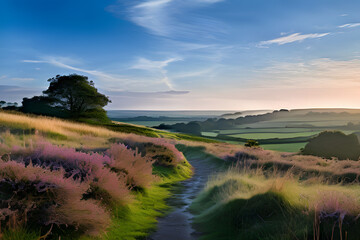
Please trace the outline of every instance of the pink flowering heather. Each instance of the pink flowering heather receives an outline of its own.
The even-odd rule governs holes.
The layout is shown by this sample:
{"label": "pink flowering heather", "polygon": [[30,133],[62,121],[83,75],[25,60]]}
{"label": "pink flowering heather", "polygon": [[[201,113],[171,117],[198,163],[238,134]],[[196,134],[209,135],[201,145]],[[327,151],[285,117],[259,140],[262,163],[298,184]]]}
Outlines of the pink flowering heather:
{"label": "pink flowering heather", "polygon": [[156,165],[160,165],[170,167],[174,167],[185,159],[182,153],[178,150],[177,150],[175,146],[168,141],[170,140],[159,138],[142,138],[140,139],[136,136],[132,135],[124,139],[119,139],[118,143],[119,142],[124,144],[133,150],[137,149],[141,154],[146,156],[154,160]]}
{"label": "pink flowering heather", "polygon": [[60,228],[70,227],[89,234],[96,234],[104,230],[109,222],[109,214],[93,200],[81,200],[88,186],[84,183],[63,177],[60,171],[50,171],[37,166],[29,165],[25,168],[25,164],[12,161],[5,162],[0,160],[0,191],[2,195],[0,202],[0,220],[3,226],[9,224],[9,220],[15,218],[17,223],[25,225],[28,223],[35,224],[39,226],[54,225]]}
{"label": "pink flowering heather", "polygon": [[[91,197],[108,203],[116,201],[127,201],[129,194],[129,190],[127,186],[124,177],[118,176],[112,172],[106,166],[111,160],[109,156],[91,152],[87,153],[77,151],[73,148],[61,147],[53,145],[47,142],[37,143],[35,148],[14,148],[11,152],[11,156],[16,158],[18,162],[24,162],[26,167],[31,164],[53,171],[62,170],[65,178],[69,178],[83,182],[87,182],[90,187],[87,192],[87,197]],[[97,191],[95,193],[91,191]]]}
{"label": "pink flowering heather", "polygon": [[129,149],[123,144],[113,144],[107,152],[111,158],[111,160],[109,163],[109,167],[114,171],[120,175],[125,175],[127,179],[127,184],[132,188],[144,188],[148,186],[153,182],[154,178],[152,174],[152,165],[154,161],[148,158],[140,156],[142,155],[136,151]]}
{"label": "pink flowering heather", "polygon": [[160,138],[156,138],[158,139],[153,139],[152,142],[153,143],[157,145],[163,146],[164,147],[170,151],[171,151],[174,156],[174,160],[172,163],[172,165],[176,165],[185,160],[183,153],[178,150],[175,146],[174,144],[167,142],[167,140]]}

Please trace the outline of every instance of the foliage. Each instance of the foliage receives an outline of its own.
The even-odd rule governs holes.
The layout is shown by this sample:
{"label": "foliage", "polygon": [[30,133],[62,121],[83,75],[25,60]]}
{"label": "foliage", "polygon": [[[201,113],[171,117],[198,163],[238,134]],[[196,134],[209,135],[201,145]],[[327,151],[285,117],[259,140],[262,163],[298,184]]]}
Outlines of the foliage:
{"label": "foliage", "polygon": [[140,139],[134,135],[125,138],[119,139],[111,139],[112,142],[119,142],[124,144],[130,148],[134,150],[139,151],[142,155],[154,160],[154,164],[163,166],[172,167],[176,166],[184,160],[183,154],[175,148],[174,144],[169,143],[168,140],[161,138],[156,138]]}
{"label": "foliage", "polygon": [[17,224],[25,224],[34,225],[34,227],[55,225],[61,228],[66,228],[77,229],[81,232],[86,232],[89,234],[97,234],[104,230],[109,221],[109,216],[105,211],[93,201],[86,201],[82,200],[82,194],[85,190],[87,186],[71,179],[67,179],[62,176],[61,172],[47,170],[40,167],[29,165],[25,168],[25,164],[12,161],[5,162],[0,161],[0,190],[1,194],[0,205],[2,226],[7,226],[10,228],[15,228]]}
{"label": "foliage", "polygon": [[47,90],[43,91],[44,96],[35,96],[32,98],[24,98],[22,103],[23,103],[21,110],[26,113],[32,113],[36,114],[66,118],[79,119],[89,119],[95,122],[100,122],[107,123],[109,120],[103,107],[111,102],[109,98],[103,94],[99,93],[95,86],[93,81],[89,81],[88,77],[75,74],[61,76],[59,75],[47,80],[50,84]]}
{"label": "foliage", "polygon": [[101,108],[105,106],[110,102],[109,98],[102,94],[98,92],[94,85],[94,81],[88,81],[88,77],[75,74],[71,74],[73,75],[63,76],[57,75],[57,76],[48,80],[50,84],[47,90],[43,91],[43,94],[50,98],[53,102],[52,106],[58,106],[63,109],[69,111],[71,117],[76,118],[82,116],[82,114],[90,110],[95,110]]}
{"label": "foliage", "polygon": [[8,102],[1,100],[0,103],[0,109],[9,110],[18,110],[18,103],[16,102]]}
{"label": "foliage", "polygon": [[259,142],[255,140],[247,140],[246,144],[245,142],[245,147],[255,147],[259,146]]}
{"label": "foliage", "polygon": [[306,145],[302,151],[303,154],[308,155],[313,155],[326,158],[330,158],[335,157],[341,160],[349,159],[354,160],[358,160],[360,155],[360,146],[358,138],[355,134],[347,135],[341,132],[337,131],[324,131],[317,136],[311,139],[307,145]]}
{"label": "foliage", "polygon": [[232,169],[227,172],[219,174],[210,179],[204,190],[194,201],[191,207],[192,212],[196,215],[194,222],[197,230],[204,233],[200,239],[289,239],[357,239],[359,235],[359,229],[360,223],[357,217],[360,212],[360,190],[358,186],[346,186],[321,184],[317,179],[303,183],[290,175],[282,176],[265,174],[260,171],[248,171]]}
{"label": "foliage", "polygon": [[[92,232],[87,227],[69,223],[68,227],[54,224],[50,234],[46,239],[78,239],[94,239],[83,236],[83,233],[94,234],[97,229],[102,232],[106,228],[106,234],[96,234],[99,238],[110,239],[137,239],[146,235],[156,226],[156,218],[164,214],[167,208],[165,199],[171,195],[170,187],[173,183],[188,178],[191,174],[191,168],[182,154],[174,146],[171,139],[155,139],[137,135],[132,135],[116,132],[97,126],[92,126],[53,118],[27,115],[16,112],[0,111],[0,157],[5,161],[22,165],[24,169],[37,168],[45,176],[52,175],[57,176],[53,183],[61,179],[68,183],[82,186],[80,190],[74,190],[75,193],[81,196],[82,210],[87,216],[89,223],[93,222],[93,217],[87,209],[90,203],[94,204],[94,210],[99,209],[112,219],[109,224],[101,225]],[[28,220],[27,225],[19,218],[15,229],[6,224],[10,221],[2,224],[1,237],[5,239],[38,239],[50,230],[51,225],[41,225],[34,221],[32,226]],[[174,160],[171,165],[160,165],[152,166],[154,159],[149,158],[136,150],[120,144],[109,144],[109,138],[120,139],[131,139],[135,142],[143,143],[150,142],[152,146],[157,146],[155,151],[162,149],[164,154]],[[146,128],[135,127],[138,129],[144,129],[150,133],[155,133],[156,137],[164,136],[177,139],[174,134]],[[62,197],[67,199],[67,192],[62,192]],[[48,212],[44,211],[42,217],[46,218]],[[75,211],[76,205],[68,210]],[[35,187],[37,182],[28,184]],[[114,150],[105,151],[109,148]],[[30,194],[25,194],[31,198]]]}
{"label": "foliage", "polygon": [[108,167],[113,171],[121,175],[125,175],[127,185],[131,188],[144,188],[149,187],[154,180],[154,176],[152,174],[152,165],[154,161],[146,157],[142,157],[138,152],[127,148],[124,144],[114,144],[107,150],[107,154],[111,155],[111,160],[107,162]]}
{"label": "foliage", "polygon": [[25,166],[33,165],[54,171],[62,171],[63,177],[87,183],[89,187],[86,191],[86,198],[94,198],[108,204],[115,202],[127,202],[129,193],[125,178],[126,178],[125,174],[121,175],[111,172],[112,171],[105,166],[111,162],[110,156],[102,155],[98,153],[89,153],[79,152],[72,148],[59,147],[46,142],[41,142],[36,144],[36,146],[27,148],[13,147],[11,151],[11,157],[16,160],[25,164]]}
{"label": "foliage", "polygon": [[21,110],[25,113],[31,113],[41,115],[52,116],[57,117],[66,118],[70,117],[69,113],[63,109],[59,107],[53,107],[49,105],[54,102],[49,97],[41,96],[35,96],[31,98],[23,98]]}

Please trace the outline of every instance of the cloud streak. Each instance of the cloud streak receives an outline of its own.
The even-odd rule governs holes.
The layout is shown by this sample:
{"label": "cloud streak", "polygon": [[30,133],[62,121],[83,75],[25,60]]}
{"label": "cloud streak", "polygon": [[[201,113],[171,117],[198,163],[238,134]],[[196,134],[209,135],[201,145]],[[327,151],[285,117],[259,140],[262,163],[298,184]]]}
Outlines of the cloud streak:
{"label": "cloud streak", "polygon": [[22,60],[22,62],[27,63],[43,63],[52,65],[57,67],[76,71],[89,74],[98,78],[101,80],[108,82],[126,83],[127,79],[122,78],[122,77],[106,73],[101,71],[85,69],[77,67],[70,65],[70,63],[74,61],[67,58],[59,57],[44,57],[43,60]]}
{"label": "cloud streak", "polygon": [[162,75],[162,79],[161,80],[170,90],[174,90],[174,87],[172,83],[167,74],[167,70],[165,69],[169,64],[175,62],[183,60],[180,58],[171,58],[161,61],[154,61],[144,58],[139,58],[137,63],[130,68],[134,69],[138,69],[153,72],[158,72]]}
{"label": "cloud streak", "polygon": [[[135,24],[145,29],[150,33],[154,35],[170,38],[199,38],[212,38],[216,35],[225,33],[225,26],[221,23],[212,18],[197,14],[193,14],[193,10],[197,9],[221,2],[224,0],[143,0],[129,7],[127,6],[126,17]],[[119,7],[120,1],[118,5],[110,6],[108,10],[116,14],[122,13],[124,9]]]}
{"label": "cloud streak", "polygon": [[312,39],[321,38],[330,34],[331,33],[315,33],[309,34],[293,33],[295,34],[288,35],[283,37],[277,38],[270,40],[260,42],[259,46],[265,46],[274,44],[281,45],[282,45],[295,42],[301,42],[307,39]]}
{"label": "cloud streak", "polygon": [[360,23],[350,23],[346,24],[338,26],[338,28],[350,28],[359,27],[360,25]]}

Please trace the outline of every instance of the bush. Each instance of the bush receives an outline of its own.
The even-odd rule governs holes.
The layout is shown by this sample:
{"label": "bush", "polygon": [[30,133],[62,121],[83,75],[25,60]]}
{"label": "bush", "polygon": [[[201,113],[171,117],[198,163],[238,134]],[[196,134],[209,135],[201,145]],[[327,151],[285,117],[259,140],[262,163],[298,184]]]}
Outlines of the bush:
{"label": "bush", "polygon": [[312,155],[326,158],[331,159],[329,158],[335,157],[340,160],[344,160],[348,159],[353,160],[358,160],[360,155],[360,145],[357,136],[353,134],[347,135],[341,132],[337,131],[324,131],[317,136],[311,139],[307,145],[306,145],[302,151],[303,154],[308,155]]}
{"label": "bush", "polygon": [[125,202],[129,196],[129,191],[126,183],[125,176],[115,174],[109,169],[106,166],[111,160],[109,156],[91,152],[89,153],[79,152],[72,148],[69,148],[56,146],[46,142],[39,142],[36,147],[24,148],[14,147],[11,152],[11,157],[15,158],[17,162],[23,162],[27,166],[31,164],[53,171],[57,171],[62,170],[64,178],[68,178],[82,182],[86,182],[91,187],[87,190],[86,197],[89,198],[94,198],[102,201],[107,204],[120,201]]}
{"label": "bush", "polygon": [[160,138],[156,138],[148,139],[148,141],[141,141],[138,139],[134,139],[131,137],[124,139],[112,139],[112,141],[122,143],[132,149],[140,152],[142,156],[145,156],[154,160],[154,164],[167,167],[173,167],[175,166],[184,160],[184,156],[173,144],[169,143],[165,140]]}
{"label": "bush", "polygon": [[142,157],[140,153],[135,150],[128,149],[124,144],[113,144],[107,152],[108,155],[111,156],[111,160],[107,163],[111,170],[121,176],[121,175],[126,176],[126,182],[130,188],[144,188],[149,186],[153,182],[154,178],[152,174],[152,166],[154,161],[146,157]]}
{"label": "bush", "polygon": [[247,141],[244,146],[249,147],[255,147],[259,146],[259,142],[255,140],[247,140]]}
{"label": "bush", "polygon": [[109,215],[94,201],[88,201],[82,200],[82,195],[87,188],[87,185],[62,176],[61,171],[50,171],[30,164],[25,168],[25,164],[12,161],[5,162],[0,161],[0,219],[2,226],[12,227],[16,227],[14,223],[21,225],[34,225],[37,227],[42,226],[55,225],[61,228],[71,227],[72,229],[89,234],[95,234],[104,230],[109,221]]}

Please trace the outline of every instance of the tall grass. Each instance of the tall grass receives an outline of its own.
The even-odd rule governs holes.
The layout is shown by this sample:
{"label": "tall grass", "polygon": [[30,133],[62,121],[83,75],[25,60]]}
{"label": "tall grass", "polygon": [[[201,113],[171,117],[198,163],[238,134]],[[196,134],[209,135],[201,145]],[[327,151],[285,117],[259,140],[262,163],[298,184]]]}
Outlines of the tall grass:
{"label": "tall grass", "polygon": [[94,127],[89,125],[62,120],[55,118],[46,117],[40,116],[29,116],[21,114],[17,114],[0,111],[0,121],[2,125],[7,126],[12,128],[27,129],[34,129],[38,131],[54,133],[60,134],[66,136],[71,136],[75,134],[86,135],[101,136],[108,137],[113,135],[113,132],[104,128],[98,127]]}
{"label": "tall grass", "polygon": [[359,232],[360,223],[358,219],[360,212],[360,188],[357,184],[344,186],[339,184],[335,185],[328,185],[320,183],[316,178],[312,181],[300,181],[290,173],[280,176],[276,174],[269,176],[260,170],[254,171],[240,171],[235,168],[227,172],[217,175],[210,179],[204,190],[195,200],[191,208],[196,215],[195,221],[200,231],[206,232],[202,239],[341,239],[345,239],[345,234],[351,239],[357,239]]}
{"label": "tall grass", "polygon": [[78,229],[89,234],[97,234],[104,230],[109,221],[109,214],[93,200],[86,201],[82,200],[87,185],[71,179],[67,179],[62,176],[61,172],[47,170],[40,167],[29,165],[25,168],[25,164],[12,161],[5,162],[0,161],[0,187],[2,196],[0,204],[1,225],[9,229],[26,226],[33,226],[35,227],[56,225],[60,228],[67,228]]}
{"label": "tall grass", "polygon": [[[1,145],[0,176],[0,194],[6,198],[0,198],[0,224],[6,229],[13,229],[17,227],[28,227],[30,223],[38,230],[43,226],[50,226],[55,224],[60,229],[64,230],[64,225],[74,230],[89,234],[96,234],[105,230],[109,222],[110,210],[115,206],[123,206],[133,199],[130,190],[141,188],[144,189],[150,187],[156,179],[152,172],[152,165],[154,161],[145,157],[121,144],[114,144],[105,153],[81,152],[73,148],[57,146],[43,140],[38,142],[33,142],[24,146],[11,146]],[[12,218],[19,226],[12,226]]]}

